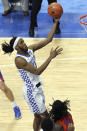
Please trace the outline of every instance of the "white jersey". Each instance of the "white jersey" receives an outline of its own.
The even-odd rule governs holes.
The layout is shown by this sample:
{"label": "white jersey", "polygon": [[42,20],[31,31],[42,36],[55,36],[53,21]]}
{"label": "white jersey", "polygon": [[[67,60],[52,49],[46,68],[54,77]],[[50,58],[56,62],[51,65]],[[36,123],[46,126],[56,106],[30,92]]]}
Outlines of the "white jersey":
{"label": "white jersey", "polygon": [[[37,83],[38,84],[40,81],[42,84],[40,77],[40,75],[36,75],[27,71],[23,69],[18,69],[19,72],[22,79],[27,87],[29,87],[30,92],[32,92],[35,88]],[[25,59],[25,60],[31,64],[36,68],[37,68],[37,67],[34,54],[32,50],[28,49],[28,52],[29,56],[25,56],[20,54],[17,54],[16,57],[20,56],[21,57]]]}
{"label": "white jersey", "polygon": [[[42,83],[39,75],[37,75],[30,73],[30,72],[23,69],[18,69],[19,72],[21,77],[25,84],[24,83],[23,90],[23,95],[30,108],[30,110],[34,113],[40,113],[38,114],[45,112],[46,110],[45,102],[45,98],[42,90]],[[29,49],[28,48],[28,52],[29,56],[25,56],[20,54],[17,54],[16,57],[20,56],[21,57],[25,59],[25,60],[31,64],[36,68],[37,68],[37,67],[33,51]],[[41,85],[39,87],[35,86],[39,83],[41,83]]]}

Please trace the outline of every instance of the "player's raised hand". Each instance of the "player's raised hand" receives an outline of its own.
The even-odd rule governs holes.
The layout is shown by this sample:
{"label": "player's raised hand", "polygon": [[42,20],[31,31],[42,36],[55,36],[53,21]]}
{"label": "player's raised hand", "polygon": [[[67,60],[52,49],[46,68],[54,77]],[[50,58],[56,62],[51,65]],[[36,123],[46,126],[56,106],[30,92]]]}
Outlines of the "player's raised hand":
{"label": "player's raised hand", "polygon": [[64,48],[59,48],[59,46],[58,46],[54,49],[52,48],[50,52],[50,56],[52,59],[56,57],[57,55],[61,54],[61,53],[63,49]]}

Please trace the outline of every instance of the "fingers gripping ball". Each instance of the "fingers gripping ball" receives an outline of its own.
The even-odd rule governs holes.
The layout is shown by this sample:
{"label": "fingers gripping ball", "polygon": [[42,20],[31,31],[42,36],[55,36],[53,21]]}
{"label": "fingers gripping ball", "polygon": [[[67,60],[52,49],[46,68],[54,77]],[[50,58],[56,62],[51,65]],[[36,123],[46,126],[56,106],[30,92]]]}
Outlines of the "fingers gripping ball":
{"label": "fingers gripping ball", "polygon": [[51,3],[48,7],[48,13],[51,17],[60,19],[60,17],[61,17],[63,13],[63,9],[61,5],[59,3],[55,2],[53,3]]}

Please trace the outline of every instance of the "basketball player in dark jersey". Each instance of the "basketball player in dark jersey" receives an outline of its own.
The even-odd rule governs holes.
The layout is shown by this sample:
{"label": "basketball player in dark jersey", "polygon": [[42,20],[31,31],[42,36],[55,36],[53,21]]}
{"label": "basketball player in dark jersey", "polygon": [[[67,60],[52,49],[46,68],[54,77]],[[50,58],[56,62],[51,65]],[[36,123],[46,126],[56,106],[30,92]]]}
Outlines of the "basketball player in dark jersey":
{"label": "basketball player in dark jersey", "polygon": [[54,101],[52,105],[51,104],[52,108],[49,113],[50,118],[47,118],[43,119],[42,123],[41,121],[41,127],[43,131],[74,131],[74,123],[72,117],[72,116],[68,110],[70,110],[69,106],[68,108],[69,102],[70,101],[66,100],[63,102],[59,100],[55,100],[57,101]]}

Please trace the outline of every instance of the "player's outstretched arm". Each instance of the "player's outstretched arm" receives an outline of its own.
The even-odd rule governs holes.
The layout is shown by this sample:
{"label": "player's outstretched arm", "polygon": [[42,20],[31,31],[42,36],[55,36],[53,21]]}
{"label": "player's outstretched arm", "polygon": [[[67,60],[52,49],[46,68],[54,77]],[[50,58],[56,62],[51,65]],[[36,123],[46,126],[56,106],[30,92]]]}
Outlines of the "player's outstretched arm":
{"label": "player's outstretched arm", "polygon": [[58,19],[55,19],[55,21],[51,30],[46,39],[43,40],[36,44],[31,45],[30,44],[29,49],[33,49],[31,50],[35,51],[37,50],[40,49],[45,46],[52,41],[56,28],[58,21]]}
{"label": "player's outstretched arm", "polygon": [[24,59],[20,57],[16,57],[15,62],[15,63],[17,67],[17,68],[22,69],[23,69],[37,75],[40,75],[47,67],[53,58],[54,58],[58,55],[62,53],[60,52],[64,49],[57,47],[54,49],[52,48],[50,52],[50,54],[48,58],[46,60],[40,67],[36,68],[31,64],[29,63]]}

